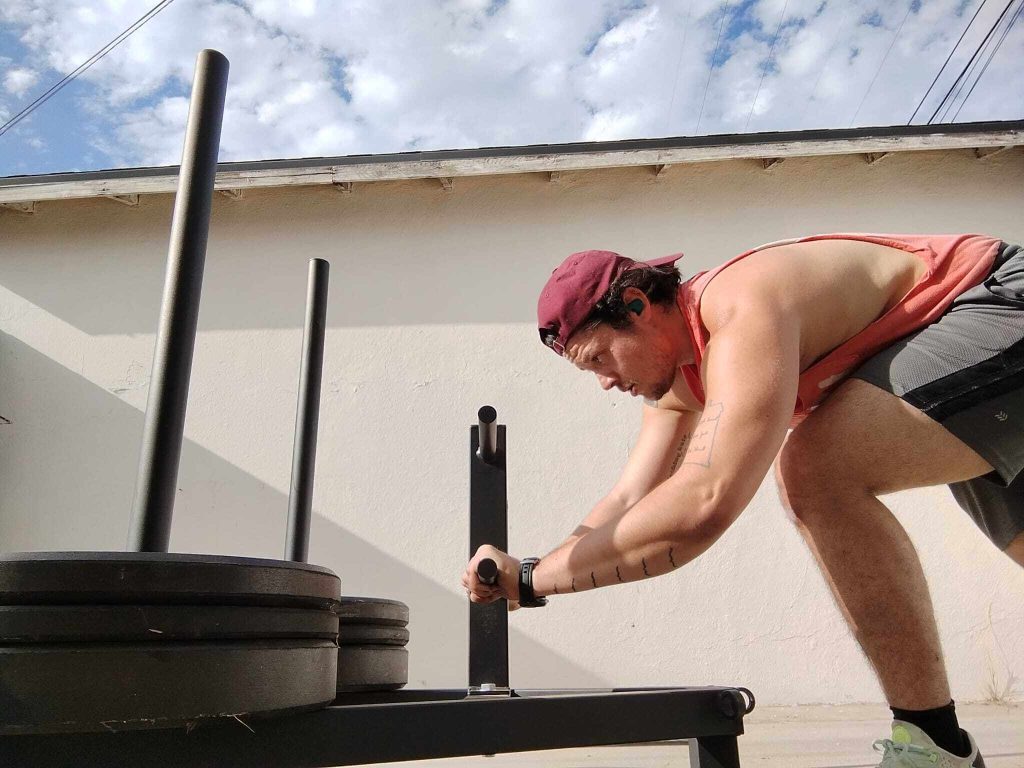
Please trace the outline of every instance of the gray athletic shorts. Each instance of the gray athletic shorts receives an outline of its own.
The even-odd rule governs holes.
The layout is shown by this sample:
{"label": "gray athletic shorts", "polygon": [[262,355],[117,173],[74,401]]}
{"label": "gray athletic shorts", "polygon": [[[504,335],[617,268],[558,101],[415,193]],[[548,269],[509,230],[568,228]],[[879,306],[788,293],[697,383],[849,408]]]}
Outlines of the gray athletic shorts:
{"label": "gray athletic shorts", "polygon": [[892,393],[931,417],[989,462],[995,471],[979,478],[949,485],[956,500],[993,542],[1003,550],[1024,528],[1024,393],[1024,248],[1003,243],[990,275],[982,283],[958,296],[948,310],[934,323],[902,339],[865,362],[852,376]]}

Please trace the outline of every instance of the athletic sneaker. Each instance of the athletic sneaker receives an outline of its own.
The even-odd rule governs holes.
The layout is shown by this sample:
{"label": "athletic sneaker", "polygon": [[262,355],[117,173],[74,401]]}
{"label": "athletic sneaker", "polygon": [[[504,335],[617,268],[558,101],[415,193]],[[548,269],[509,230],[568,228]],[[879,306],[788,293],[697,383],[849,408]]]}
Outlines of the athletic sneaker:
{"label": "athletic sneaker", "polygon": [[895,719],[892,726],[892,739],[877,740],[873,746],[876,751],[884,753],[878,768],[985,768],[985,763],[973,738],[965,730],[972,751],[968,757],[959,757],[939,748],[918,726]]}

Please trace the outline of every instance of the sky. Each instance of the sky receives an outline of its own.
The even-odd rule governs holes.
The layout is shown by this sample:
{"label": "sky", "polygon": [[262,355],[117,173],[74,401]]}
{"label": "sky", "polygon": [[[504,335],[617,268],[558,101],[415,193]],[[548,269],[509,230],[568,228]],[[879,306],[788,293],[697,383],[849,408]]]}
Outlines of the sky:
{"label": "sky", "polygon": [[[715,134],[926,123],[1008,3],[1000,0],[512,0],[176,0],[131,37],[14,128],[0,136],[0,176],[178,164],[196,55],[207,46],[222,51],[232,63],[219,159],[233,161]],[[6,121],[151,9],[157,0],[0,0],[0,122]],[[1024,9],[966,102],[967,90],[936,122],[1024,119]],[[979,5],[980,12],[928,98],[921,101]],[[1012,0],[1003,26],[1024,6],[1024,0]]]}

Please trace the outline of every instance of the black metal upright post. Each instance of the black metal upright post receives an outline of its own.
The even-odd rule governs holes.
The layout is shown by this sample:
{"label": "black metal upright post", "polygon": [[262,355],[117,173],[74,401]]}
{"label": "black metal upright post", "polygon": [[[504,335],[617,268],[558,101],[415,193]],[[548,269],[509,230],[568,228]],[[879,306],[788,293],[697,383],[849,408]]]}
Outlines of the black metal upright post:
{"label": "black metal upright post", "polygon": [[[507,552],[507,508],[506,431],[504,425],[497,425],[497,414],[493,407],[485,406],[478,411],[478,425],[471,427],[470,478],[470,557],[481,545],[489,544]],[[488,605],[470,604],[469,661],[469,689],[474,692],[502,691],[509,689],[508,650],[508,614],[506,601],[498,601]]]}
{"label": "black metal upright post", "polygon": [[229,66],[228,60],[216,50],[202,50],[197,60],[173,217],[159,329],[155,349],[128,545],[130,550],[145,552],[166,552],[168,547],[196,330]]}
{"label": "black metal upright post", "polygon": [[299,394],[297,407],[285,558],[297,562],[307,562],[311,515],[325,336],[328,292],[329,263],[324,259],[315,258],[310,260],[305,323],[300,373]]}

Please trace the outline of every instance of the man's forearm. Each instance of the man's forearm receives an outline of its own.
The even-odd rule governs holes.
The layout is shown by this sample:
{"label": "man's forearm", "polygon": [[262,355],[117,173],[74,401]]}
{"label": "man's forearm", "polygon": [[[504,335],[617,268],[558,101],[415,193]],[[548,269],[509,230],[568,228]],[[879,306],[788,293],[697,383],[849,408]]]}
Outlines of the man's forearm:
{"label": "man's forearm", "polygon": [[626,501],[610,494],[601,499],[593,508],[587,516],[566,539],[563,543],[551,553],[547,557],[562,548],[571,544],[605,524],[617,521],[628,511],[629,507]]}
{"label": "man's forearm", "polygon": [[[619,518],[611,520],[580,537],[570,540],[541,560],[533,574],[534,591],[540,595],[563,594],[640,580],[668,573],[693,559],[710,547],[725,529],[709,504],[702,504],[688,510],[681,510],[679,488],[667,483],[656,489]],[[685,494],[692,498],[701,494]]]}

